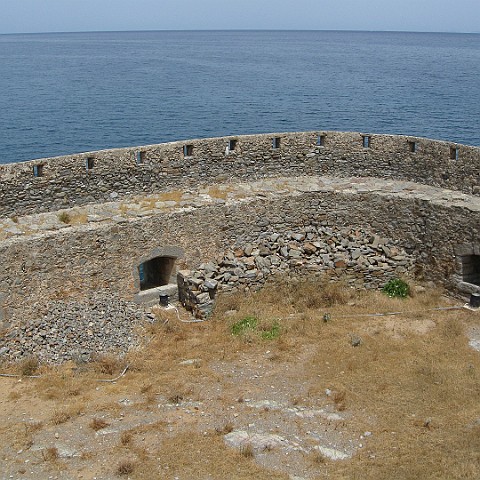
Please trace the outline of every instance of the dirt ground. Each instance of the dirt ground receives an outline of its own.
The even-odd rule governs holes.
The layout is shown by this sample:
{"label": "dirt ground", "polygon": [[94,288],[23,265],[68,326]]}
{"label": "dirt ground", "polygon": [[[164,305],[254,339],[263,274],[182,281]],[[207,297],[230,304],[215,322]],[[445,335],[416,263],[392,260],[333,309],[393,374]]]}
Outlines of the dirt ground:
{"label": "dirt ground", "polygon": [[[65,364],[59,367],[2,366],[2,372],[32,373],[41,377],[0,377],[0,479],[8,479],[296,479],[471,479],[480,478],[480,352],[475,350],[475,336],[480,330],[480,312],[460,308],[464,304],[427,288],[406,299],[391,299],[379,292],[358,292],[337,286],[301,282],[297,284],[273,284],[254,294],[220,297],[214,315],[204,323],[184,323],[188,314],[157,309],[157,322],[143,329],[144,344],[123,358],[105,356],[88,365]],[[396,315],[373,315],[390,312]]]}

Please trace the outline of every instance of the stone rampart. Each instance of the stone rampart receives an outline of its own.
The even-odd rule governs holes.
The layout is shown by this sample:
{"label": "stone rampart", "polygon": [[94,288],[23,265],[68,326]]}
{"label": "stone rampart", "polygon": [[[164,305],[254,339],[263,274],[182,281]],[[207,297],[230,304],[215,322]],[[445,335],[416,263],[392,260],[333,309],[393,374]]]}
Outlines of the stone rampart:
{"label": "stone rampart", "polygon": [[271,275],[312,273],[342,280],[355,287],[380,287],[395,276],[408,275],[436,283],[458,293],[480,292],[480,240],[479,149],[408,137],[327,132],[275,134],[189,141],[148,147],[115,150],[1,166],[0,267],[0,325],[9,329],[7,336],[0,338],[0,357],[15,359],[32,352],[47,360],[60,361],[118,347],[118,330],[129,340],[133,334],[127,319],[143,319],[142,304],[158,300],[158,292],[170,288],[178,270],[191,272],[181,276],[195,301],[207,303],[218,287],[228,290],[259,286]]}
{"label": "stone rampart", "polygon": [[303,133],[284,133],[191,140],[141,147],[107,150],[19,163],[0,165],[0,216],[21,215],[48,211],[142,194],[179,189],[183,190],[229,180],[246,181],[276,176],[321,175],[337,176],[376,177],[410,181],[480,195],[480,148],[414,137],[366,134],[346,132],[319,131]]}
{"label": "stone rampart", "polygon": [[[68,226],[60,230],[12,237],[0,243],[0,275],[4,309],[20,319],[32,307],[40,312],[48,299],[88,298],[92,291],[113,291],[130,300],[139,292],[138,265],[161,251],[178,250],[176,269],[197,268],[200,264],[217,258],[233,246],[257,242],[260,234],[297,233],[308,226],[338,228],[361,229],[363,236],[383,236],[415,259],[416,274],[455,289],[460,281],[457,255],[479,255],[480,198],[452,192],[445,196],[445,191],[429,187],[416,190],[414,183],[397,184],[375,180],[358,184],[358,179],[332,180],[327,184],[321,179],[306,179],[301,182],[280,178],[276,185],[259,183],[259,187],[242,198],[185,206],[180,202],[162,212],[141,213],[136,217],[113,217],[105,221]],[[369,271],[381,277],[384,271],[380,268]],[[237,185],[238,190],[243,191],[245,185]],[[352,250],[347,241],[346,251]]]}

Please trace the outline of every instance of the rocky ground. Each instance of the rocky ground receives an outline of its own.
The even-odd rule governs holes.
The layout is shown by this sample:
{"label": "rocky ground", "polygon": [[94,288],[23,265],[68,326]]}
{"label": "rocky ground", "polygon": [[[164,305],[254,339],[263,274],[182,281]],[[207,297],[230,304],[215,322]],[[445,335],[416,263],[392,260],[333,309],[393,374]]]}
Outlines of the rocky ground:
{"label": "rocky ground", "polygon": [[[462,309],[459,302],[433,295],[429,290],[403,303],[380,296],[352,298],[350,291],[338,307],[325,305],[299,311],[279,288],[240,303],[237,297],[226,299],[210,321],[196,324],[181,323],[171,312],[161,312],[155,323],[142,330],[145,347],[112,364],[97,362],[96,367],[70,362],[56,369],[39,369],[40,378],[1,378],[0,401],[0,479],[154,479],[285,479],[295,480],[329,478],[477,478],[480,471],[478,388],[480,376],[480,356],[476,349],[480,324],[478,312]],[[258,317],[258,330],[252,328],[237,336],[231,334],[231,326],[249,313]],[[405,310],[403,315],[366,317],[367,313]],[[271,330],[272,318],[281,325],[278,336],[263,336]],[[329,322],[323,321],[325,310],[331,315]],[[432,306],[447,308],[452,310],[432,310]]]}
{"label": "rocky ground", "polygon": [[131,348],[140,344],[134,329],[151,319],[141,306],[123,300],[114,295],[97,294],[93,291],[88,300],[77,301],[73,299],[62,301],[52,301],[34,305],[30,314],[35,320],[26,324],[19,319],[14,319],[14,324],[0,339],[0,361],[20,360],[29,357],[35,357],[42,362],[61,363],[70,360],[80,363],[90,361],[95,354],[111,352],[123,355]]}

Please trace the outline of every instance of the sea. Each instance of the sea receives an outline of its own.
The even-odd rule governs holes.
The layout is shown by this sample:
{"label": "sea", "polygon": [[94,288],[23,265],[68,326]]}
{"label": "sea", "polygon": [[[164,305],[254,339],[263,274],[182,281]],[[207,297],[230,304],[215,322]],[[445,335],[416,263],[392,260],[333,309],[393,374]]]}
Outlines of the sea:
{"label": "sea", "polygon": [[159,31],[23,34],[0,35],[0,164],[117,147],[145,145],[185,139],[272,132],[331,130],[412,135],[480,146],[480,34],[380,32],[331,31]]}

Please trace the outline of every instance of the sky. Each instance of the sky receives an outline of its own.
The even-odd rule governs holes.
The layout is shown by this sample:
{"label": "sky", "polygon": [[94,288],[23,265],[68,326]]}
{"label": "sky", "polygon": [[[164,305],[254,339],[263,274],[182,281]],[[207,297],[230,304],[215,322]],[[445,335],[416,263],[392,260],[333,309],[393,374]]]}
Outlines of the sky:
{"label": "sky", "polygon": [[279,29],[322,30],[360,30],[446,32],[480,32],[480,0],[260,0],[63,0],[0,0],[0,33],[25,33],[48,32],[146,30]]}

